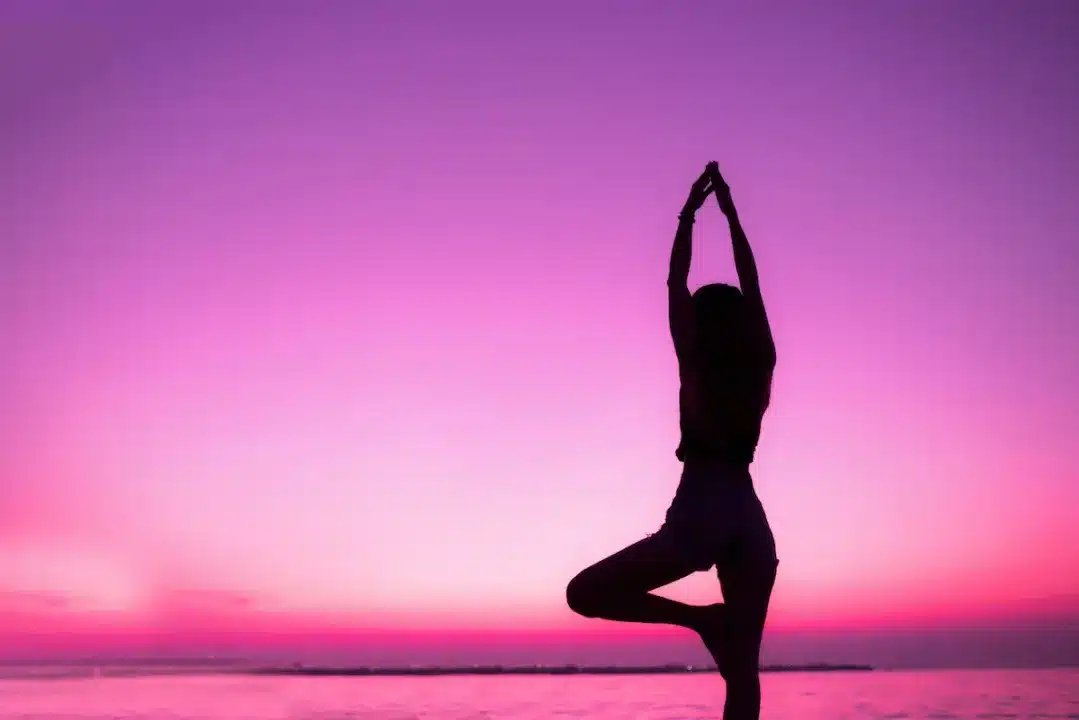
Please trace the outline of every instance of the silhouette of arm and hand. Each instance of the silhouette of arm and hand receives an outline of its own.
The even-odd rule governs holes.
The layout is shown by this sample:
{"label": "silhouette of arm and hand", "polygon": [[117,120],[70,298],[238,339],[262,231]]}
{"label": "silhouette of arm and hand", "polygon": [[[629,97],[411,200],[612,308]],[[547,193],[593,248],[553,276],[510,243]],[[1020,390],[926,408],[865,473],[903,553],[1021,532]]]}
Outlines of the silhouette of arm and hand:
{"label": "silhouette of arm and hand", "polygon": [[719,171],[718,163],[713,161],[708,164],[706,173],[720,209],[727,218],[731,235],[735,266],[740,287],[750,315],[753,330],[757,336],[759,346],[766,354],[766,361],[774,366],[776,359],[775,345],[763,300],[755,260],[747,237],[742,226],[728,185]]}
{"label": "silhouette of arm and hand", "polygon": [[692,355],[695,338],[692,303],[688,283],[692,257],[692,232],[695,215],[712,191],[712,174],[706,169],[691,187],[690,193],[679,216],[679,222],[671,252],[668,280],[668,297],[670,330],[681,372],[687,369]]}

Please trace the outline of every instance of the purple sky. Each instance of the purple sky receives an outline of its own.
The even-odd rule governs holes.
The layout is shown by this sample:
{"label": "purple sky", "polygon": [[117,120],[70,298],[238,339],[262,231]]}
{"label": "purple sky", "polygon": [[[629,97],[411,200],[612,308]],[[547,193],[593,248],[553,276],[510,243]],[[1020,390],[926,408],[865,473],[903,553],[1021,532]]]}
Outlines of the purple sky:
{"label": "purple sky", "polygon": [[[780,356],[755,473],[780,549],[772,635],[868,628],[886,635],[866,657],[889,657],[912,617],[932,626],[976,621],[995,633],[1015,620],[1079,619],[1079,531],[1077,527],[1079,279],[1079,6],[1068,2],[742,3],[584,2],[63,3],[15,1],[0,9],[0,219],[0,436],[0,636],[77,627],[89,634],[169,629],[222,598],[240,598],[244,617],[347,618],[358,627],[518,632],[592,630],[563,607],[564,583],[581,567],[657,528],[678,477],[676,379],[664,308],[666,264],[678,209],[705,162],[717,158],[729,180],[755,250]],[[734,279],[725,222],[711,203],[699,221],[693,283]],[[676,585],[672,595],[702,601],[719,593],[710,574]],[[468,654],[450,639],[422,647],[387,639],[385,652]],[[662,641],[641,635],[633,651],[665,662],[673,652]],[[957,632],[948,652],[976,659],[980,645]]]}

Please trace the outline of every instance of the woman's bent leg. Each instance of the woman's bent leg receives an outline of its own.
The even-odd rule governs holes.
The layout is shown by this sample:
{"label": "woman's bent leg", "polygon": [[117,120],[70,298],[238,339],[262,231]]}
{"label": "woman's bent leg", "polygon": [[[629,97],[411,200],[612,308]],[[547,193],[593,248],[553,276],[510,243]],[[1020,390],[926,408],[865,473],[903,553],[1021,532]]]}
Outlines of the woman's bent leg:
{"label": "woman's bent leg", "polygon": [[573,611],[586,617],[628,622],[672,624],[696,630],[700,617],[700,608],[655,595],[651,591],[684,578],[695,571],[691,564],[680,557],[676,547],[666,533],[661,532],[640,541],[585,569],[570,581],[566,591],[567,603]]}

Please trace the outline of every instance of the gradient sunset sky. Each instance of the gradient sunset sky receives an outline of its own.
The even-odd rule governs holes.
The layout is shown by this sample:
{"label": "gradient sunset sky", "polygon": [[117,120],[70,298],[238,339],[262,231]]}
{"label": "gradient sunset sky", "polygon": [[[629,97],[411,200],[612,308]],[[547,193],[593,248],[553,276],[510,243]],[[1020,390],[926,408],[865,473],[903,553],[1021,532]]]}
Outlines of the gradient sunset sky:
{"label": "gradient sunset sky", "polygon": [[[361,662],[701,662],[695,639],[675,631],[576,619],[564,605],[564,584],[580,568],[658,528],[677,481],[677,382],[666,322],[665,268],[679,208],[705,161],[720,160],[754,247],[780,359],[754,473],[782,558],[765,649],[765,661],[842,660],[901,664],[933,647],[940,662],[983,664],[988,648],[1033,662],[1079,661],[1079,139],[1079,5],[1072,2],[591,2],[15,2],[0,9],[0,338],[0,656],[221,650],[286,658],[337,655]],[[693,283],[735,279],[725,222],[711,201],[698,222]],[[692,602],[719,598],[714,576],[703,573],[667,591]]]}

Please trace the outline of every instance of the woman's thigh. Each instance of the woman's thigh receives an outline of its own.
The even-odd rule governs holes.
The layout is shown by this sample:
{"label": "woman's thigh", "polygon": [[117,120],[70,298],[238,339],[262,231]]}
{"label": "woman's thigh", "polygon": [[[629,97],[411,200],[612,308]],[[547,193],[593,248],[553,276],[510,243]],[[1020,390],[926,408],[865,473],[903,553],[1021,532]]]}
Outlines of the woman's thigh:
{"label": "woman's thigh", "polygon": [[606,593],[644,593],[675,582],[693,573],[694,569],[684,557],[676,543],[669,534],[661,531],[645,538],[582,570],[570,583],[571,587]]}

